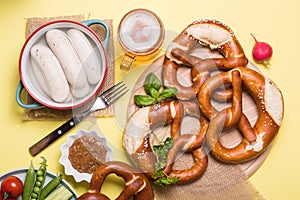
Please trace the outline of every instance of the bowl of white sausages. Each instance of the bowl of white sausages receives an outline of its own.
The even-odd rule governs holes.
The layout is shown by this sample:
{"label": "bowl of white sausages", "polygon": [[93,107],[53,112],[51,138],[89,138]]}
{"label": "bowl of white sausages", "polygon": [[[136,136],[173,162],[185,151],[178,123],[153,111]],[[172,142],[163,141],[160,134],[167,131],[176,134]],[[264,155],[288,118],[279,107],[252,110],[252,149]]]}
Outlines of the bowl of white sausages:
{"label": "bowl of white sausages", "polygon": [[[73,109],[83,105],[95,98],[98,94],[105,80],[107,72],[108,64],[106,52],[106,48],[109,37],[109,28],[102,20],[89,20],[79,23],[74,21],[64,20],[60,20],[51,22],[41,26],[31,34],[25,42],[21,51],[19,61],[19,67],[20,83],[17,90],[16,98],[19,105],[25,108],[37,108],[43,106],[49,107],[54,109],[63,110]],[[100,24],[104,26],[106,30],[105,38],[101,41],[99,37],[89,28],[90,24]],[[21,97],[21,92],[24,88],[28,93],[37,102],[33,104],[24,103]]]}

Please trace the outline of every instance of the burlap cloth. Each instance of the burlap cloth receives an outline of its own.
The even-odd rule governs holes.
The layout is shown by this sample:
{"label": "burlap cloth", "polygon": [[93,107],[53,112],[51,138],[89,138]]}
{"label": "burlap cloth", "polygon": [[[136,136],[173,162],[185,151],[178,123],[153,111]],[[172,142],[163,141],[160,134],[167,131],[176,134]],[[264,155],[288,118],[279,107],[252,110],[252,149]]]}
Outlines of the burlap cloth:
{"label": "burlap cloth", "polygon": [[[263,200],[264,198],[256,189],[251,183],[246,175],[238,165],[227,164],[219,162],[210,156],[207,169],[203,176],[194,182],[188,184],[167,186],[165,187],[153,186],[158,199],[165,200],[183,199],[192,200],[259,200]],[[191,155],[183,155],[180,159],[176,161],[176,168],[180,168],[180,166],[187,166],[192,165],[193,161]]]}
{"label": "burlap cloth", "polygon": [[[72,110],[59,110],[43,107],[44,108],[32,109],[24,109],[24,120],[65,120],[69,119],[82,110],[84,108],[80,108]],[[113,85],[115,81],[114,74],[114,57],[113,34],[113,21],[110,19],[104,19],[104,20],[110,28],[110,38],[108,42],[108,47],[106,51],[108,59],[108,74],[102,89],[101,89],[100,93]],[[35,17],[27,19],[26,28],[26,38],[37,28],[46,23],[55,20],[66,19],[75,21],[80,22],[85,20],[85,17],[82,15],[74,15],[72,16],[64,16],[45,18],[47,17]],[[99,117],[110,116],[114,116],[114,107],[113,105],[105,109],[93,113],[93,116]],[[105,34],[105,29],[101,25],[95,24],[89,27],[102,39]],[[30,104],[34,102],[34,100],[29,94],[25,94],[26,98],[26,102]]]}

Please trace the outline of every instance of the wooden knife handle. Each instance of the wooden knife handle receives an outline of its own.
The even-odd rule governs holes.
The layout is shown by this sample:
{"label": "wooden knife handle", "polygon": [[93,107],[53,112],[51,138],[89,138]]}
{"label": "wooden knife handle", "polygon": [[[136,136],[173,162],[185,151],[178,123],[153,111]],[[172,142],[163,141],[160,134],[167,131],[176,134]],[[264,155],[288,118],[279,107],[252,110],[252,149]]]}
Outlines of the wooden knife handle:
{"label": "wooden knife handle", "polygon": [[61,136],[67,132],[75,126],[78,122],[76,124],[76,118],[72,118],[56,129],[43,138],[32,146],[29,149],[30,154],[33,156],[37,155],[40,152],[52,143]]}

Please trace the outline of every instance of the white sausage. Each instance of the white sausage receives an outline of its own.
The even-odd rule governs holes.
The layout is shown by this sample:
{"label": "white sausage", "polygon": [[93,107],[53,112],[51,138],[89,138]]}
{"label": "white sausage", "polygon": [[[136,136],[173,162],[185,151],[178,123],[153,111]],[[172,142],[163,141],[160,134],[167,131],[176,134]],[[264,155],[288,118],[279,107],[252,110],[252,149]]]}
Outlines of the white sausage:
{"label": "white sausage", "polygon": [[[33,72],[37,81],[37,82],[41,88],[44,93],[45,91],[46,95],[47,95],[51,97],[51,95],[50,95],[48,87],[47,82],[46,82],[44,77],[36,62],[32,59],[31,60],[31,61]],[[70,102],[72,99],[72,95],[69,91],[69,93],[68,97],[62,102]]]}
{"label": "white sausage", "polygon": [[[46,46],[42,44],[35,44],[31,49],[31,55],[33,62],[35,62],[39,69],[42,76],[46,82],[47,86],[47,90],[52,99],[57,102],[64,102],[70,95],[70,88],[64,73],[59,62],[51,50]],[[42,77],[40,76],[35,77],[39,79]],[[43,80],[38,80],[38,82],[43,82]]]}
{"label": "white sausage", "polygon": [[75,48],[76,49],[82,63],[89,83],[92,84],[97,84],[99,81],[101,77],[101,63],[97,55],[90,42],[84,34],[84,33],[79,30],[75,29],[68,29],[67,34],[71,40]]}
{"label": "white sausage", "polygon": [[86,96],[86,95],[89,91],[89,84],[87,84],[82,87],[84,88],[75,88],[77,89],[71,88],[71,92],[74,97],[78,98],[82,98]]}
{"label": "white sausage", "polygon": [[32,59],[34,58],[31,58],[31,64],[33,72],[34,75],[36,80],[37,80],[37,83],[43,92],[47,94],[46,95],[50,96],[47,84],[41,71],[39,68],[38,64]]}
{"label": "white sausage", "polygon": [[46,39],[49,46],[58,59],[64,71],[68,81],[71,86],[72,89],[78,89],[82,88],[87,84],[87,80],[86,75],[82,67],[82,65],[78,55],[73,46],[66,33],[60,30],[56,29],[50,29],[46,34]]}

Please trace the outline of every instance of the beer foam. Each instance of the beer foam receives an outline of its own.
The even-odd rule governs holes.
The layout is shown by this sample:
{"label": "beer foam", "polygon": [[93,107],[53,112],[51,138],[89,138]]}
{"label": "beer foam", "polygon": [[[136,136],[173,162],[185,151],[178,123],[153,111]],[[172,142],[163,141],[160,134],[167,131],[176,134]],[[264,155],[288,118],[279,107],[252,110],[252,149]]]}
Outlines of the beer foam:
{"label": "beer foam", "polygon": [[134,52],[143,52],[151,50],[156,44],[160,38],[161,31],[160,28],[160,24],[158,20],[154,16],[149,13],[144,12],[135,12],[125,18],[122,23],[120,27],[120,38],[123,44],[130,50]]}

